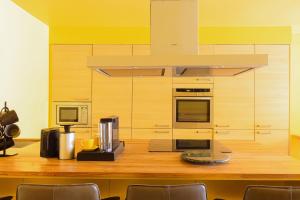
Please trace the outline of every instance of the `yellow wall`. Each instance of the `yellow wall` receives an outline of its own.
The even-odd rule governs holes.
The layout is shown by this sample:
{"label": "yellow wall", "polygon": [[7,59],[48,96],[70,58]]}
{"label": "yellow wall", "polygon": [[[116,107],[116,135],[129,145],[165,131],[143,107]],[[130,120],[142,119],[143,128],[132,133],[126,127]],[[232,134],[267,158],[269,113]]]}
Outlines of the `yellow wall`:
{"label": "yellow wall", "polygon": [[48,125],[48,42],[49,35],[48,26],[42,23],[17,6],[9,0],[0,0],[0,72],[1,76],[0,81],[0,109],[3,105],[4,101],[7,101],[10,108],[17,111],[20,121],[18,124],[21,129],[21,133],[20,138],[38,138],[40,135],[40,130]]}
{"label": "yellow wall", "polygon": [[[144,27],[145,28],[137,27],[128,27],[124,28],[118,27],[87,28],[70,27],[65,28],[55,28],[50,29],[50,43],[53,44],[150,44],[150,28]],[[252,26],[254,27],[199,27],[199,40],[200,44],[290,44],[291,40],[291,27],[287,26],[261,27]]]}

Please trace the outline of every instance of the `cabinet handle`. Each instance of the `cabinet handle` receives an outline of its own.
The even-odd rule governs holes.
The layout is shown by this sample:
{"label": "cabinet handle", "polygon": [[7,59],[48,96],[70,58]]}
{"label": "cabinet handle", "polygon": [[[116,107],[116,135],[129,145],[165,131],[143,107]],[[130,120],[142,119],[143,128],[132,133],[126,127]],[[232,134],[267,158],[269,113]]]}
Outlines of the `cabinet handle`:
{"label": "cabinet handle", "polygon": [[200,134],[208,134],[212,132],[207,131],[209,132],[197,131],[199,130],[195,131],[195,133]]}
{"label": "cabinet handle", "polygon": [[230,127],[230,125],[217,125],[216,123],[215,127],[226,128]]}
{"label": "cabinet handle", "polygon": [[230,132],[228,131],[217,131],[214,133],[219,134],[230,134]]}
{"label": "cabinet handle", "polygon": [[156,124],[153,126],[160,128],[169,128],[169,125],[164,125]]}
{"label": "cabinet handle", "polygon": [[154,133],[159,133],[157,134],[161,133],[163,134],[166,133],[171,133],[168,131],[154,131]]}
{"label": "cabinet handle", "polygon": [[257,128],[271,128],[273,126],[271,125],[256,125]]}
{"label": "cabinet handle", "polygon": [[265,135],[271,134],[271,132],[263,132],[257,131],[256,134]]}
{"label": "cabinet handle", "polygon": [[208,79],[197,78],[194,80],[199,81],[211,81],[211,79],[206,78]]}

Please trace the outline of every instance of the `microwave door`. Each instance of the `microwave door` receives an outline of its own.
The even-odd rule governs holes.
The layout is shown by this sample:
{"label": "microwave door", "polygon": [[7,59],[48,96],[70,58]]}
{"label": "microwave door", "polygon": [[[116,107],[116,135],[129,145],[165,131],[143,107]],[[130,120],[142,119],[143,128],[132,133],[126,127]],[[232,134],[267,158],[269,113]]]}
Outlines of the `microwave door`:
{"label": "microwave door", "polygon": [[58,124],[75,124],[79,122],[79,111],[78,107],[64,106],[60,107],[58,107],[58,113],[57,111],[58,117],[57,115]]}

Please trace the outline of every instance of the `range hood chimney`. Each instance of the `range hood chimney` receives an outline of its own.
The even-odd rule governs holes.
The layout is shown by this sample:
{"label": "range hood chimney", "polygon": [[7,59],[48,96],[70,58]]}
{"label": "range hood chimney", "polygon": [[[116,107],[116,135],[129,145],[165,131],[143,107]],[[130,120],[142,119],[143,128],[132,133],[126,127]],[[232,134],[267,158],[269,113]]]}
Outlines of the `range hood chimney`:
{"label": "range hood chimney", "polygon": [[171,70],[174,77],[209,76],[233,76],[255,68],[263,66],[268,64],[268,56],[264,54],[234,55],[198,55],[198,29],[198,0],[151,0],[151,56],[96,56],[88,57],[88,66],[93,68],[100,72],[112,77],[133,76],[164,76],[166,70]]}
{"label": "range hood chimney", "polygon": [[151,3],[151,55],[198,55],[198,0],[152,0]]}

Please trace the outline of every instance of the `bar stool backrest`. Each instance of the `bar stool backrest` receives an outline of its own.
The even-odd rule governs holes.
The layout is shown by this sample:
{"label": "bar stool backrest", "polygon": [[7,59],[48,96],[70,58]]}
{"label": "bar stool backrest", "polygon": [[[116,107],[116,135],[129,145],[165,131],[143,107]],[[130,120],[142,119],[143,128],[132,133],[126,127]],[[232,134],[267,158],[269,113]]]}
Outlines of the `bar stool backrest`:
{"label": "bar stool backrest", "polygon": [[95,184],[82,184],[60,185],[45,185],[25,184],[21,184],[17,187],[17,191],[16,198],[18,200],[100,200],[100,194],[98,186]]}
{"label": "bar stool backrest", "polygon": [[284,186],[248,186],[244,195],[244,200],[300,200],[300,188],[298,187]]}
{"label": "bar stool backrest", "polygon": [[204,184],[194,184],[190,185],[176,185],[172,186],[168,185],[163,186],[139,185],[132,185],[128,186],[126,198],[126,200],[207,200],[207,197],[206,188]]}

